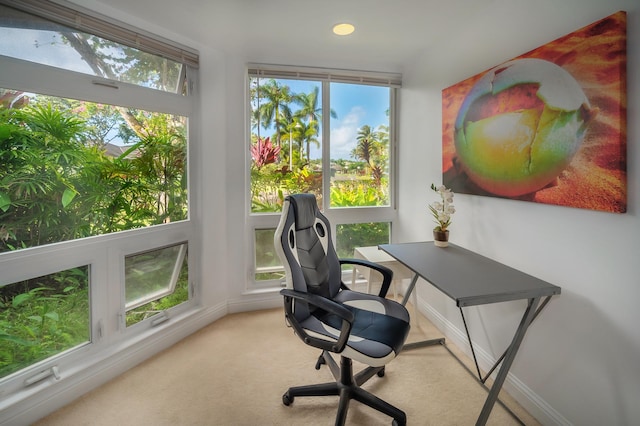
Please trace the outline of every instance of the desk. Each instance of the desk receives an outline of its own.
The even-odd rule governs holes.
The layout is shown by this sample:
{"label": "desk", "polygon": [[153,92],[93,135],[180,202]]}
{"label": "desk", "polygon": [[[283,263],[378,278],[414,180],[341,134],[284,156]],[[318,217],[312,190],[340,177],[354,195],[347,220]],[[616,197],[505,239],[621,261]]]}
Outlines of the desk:
{"label": "desk", "polygon": [[[393,277],[391,285],[393,286],[394,298],[397,298],[397,285],[403,279],[413,277],[413,272],[404,266],[397,260],[385,252],[381,250],[376,246],[369,246],[365,247],[356,247],[354,250],[354,258],[366,260],[376,263],[391,269],[393,273]],[[365,267],[359,267],[356,265],[353,269],[353,274],[352,283],[355,283],[356,275],[356,271],[363,275],[367,282],[367,293],[371,293],[371,285],[375,283],[382,283],[382,275],[378,274],[379,278],[376,282],[376,272],[372,273],[372,269]]]}
{"label": "desk", "polygon": [[[497,366],[502,363],[475,425],[485,425],[493,407],[529,325],[546,305],[552,296],[560,294],[561,288],[451,243],[445,248],[436,247],[432,242],[418,242],[416,243],[392,244],[379,245],[379,247],[415,273],[403,302],[405,305],[420,276],[455,301],[460,310],[480,381],[484,383]],[[481,375],[462,308],[472,306],[518,300],[528,299],[528,304],[510,345],[483,379]]]}

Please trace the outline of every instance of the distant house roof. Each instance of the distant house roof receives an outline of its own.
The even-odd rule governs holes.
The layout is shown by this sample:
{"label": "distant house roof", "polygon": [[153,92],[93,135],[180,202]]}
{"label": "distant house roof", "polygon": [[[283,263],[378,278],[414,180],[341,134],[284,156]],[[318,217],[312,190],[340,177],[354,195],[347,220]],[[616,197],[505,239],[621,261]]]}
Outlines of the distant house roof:
{"label": "distant house roof", "polygon": [[[129,149],[130,149],[132,145],[117,145],[110,143],[104,145],[105,154],[111,157],[118,157],[125,153]],[[139,150],[135,149],[126,158],[133,158],[137,156]]]}

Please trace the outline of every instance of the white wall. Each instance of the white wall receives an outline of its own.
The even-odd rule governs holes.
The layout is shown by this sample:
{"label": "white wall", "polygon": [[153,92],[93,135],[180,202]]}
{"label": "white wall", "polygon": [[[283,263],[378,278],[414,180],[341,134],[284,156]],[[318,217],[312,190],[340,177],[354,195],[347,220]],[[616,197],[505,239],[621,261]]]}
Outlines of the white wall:
{"label": "white wall", "polygon": [[[640,5],[637,0],[495,0],[491,8],[450,23],[450,33],[442,34],[440,42],[424,41],[429,47],[405,70],[389,69],[377,71],[404,72],[400,118],[399,226],[394,229],[396,242],[431,239],[432,223],[426,205],[433,200],[428,185],[441,181],[441,89],[620,10],[628,10],[628,212],[623,215],[457,194],[452,241],[562,287],[562,295],[555,298],[531,328],[515,361],[508,386],[526,407],[546,424],[607,425],[632,425],[640,420],[640,330],[636,305],[640,298],[640,287],[635,272],[640,270],[637,259],[640,248],[639,154],[640,125],[635,119],[640,113]],[[245,228],[245,95],[244,72],[247,61],[310,66],[368,69],[366,58],[354,58],[354,63],[314,63],[314,58],[289,58],[280,51],[264,52],[264,57],[246,57],[214,50],[173,34],[169,30],[132,17],[92,0],[75,0],[85,6],[199,49],[201,54],[200,80],[203,123],[201,133],[202,146],[196,147],[201,168],[198,177],[202,203],[197,207],[202,226],[202,266],[204,306],[214,307],[228,302],[232,311],[282,302],[277,294],[246,294],[246,242],[250,236]],[[484,358],[498,357],[509,338],[524,306],[518,302],[469,309],[468,314],[472,334]],[[459,341],[462,327],[457,309],[449,300],[423,283],[418,290],[430,317],[443,328],[450,340]]]}
{"label": "white wall", "polygon": [[194,148],[199,150],[193,158],[197,158],[200,174],[191,178],[198,183],[198,193],[202,202],[199,209],[202,231],[201,235],[202,251],[201,264],[203,304],[209,306],[225,302],[228,295],[227,290],[231,270],[227,268],[228,260],[228,250],[229,228],[225,225],[228,220],[228,211],[226,207],[229,203],[227,168],[228,147],[232,145],[225,142],[230,138],[229,121],[233,115],[229,111],[227,98],[229,98],[226,81],[227,77],[226,61],[223,54],[218,51],[200,48],[200,85],[202,130],[198,137],[203,142]]}
{"label": "white wall", "polygon": [[[639,157],[640,125],[638,121],[640,101],[640,3],[635,0],[572,0],[496,1],[495,8],[462,23],[452,23],[451,34],[444,34],[438,47],[425,52],[404,72],[400,122],[400,226],[397,241],[431,239],[432,222],[426,205],[435,199],[428,189],[431,182],[441,183],[441,89],[621,10],[628,11],[628,213],[618,214],[459,194],[455,198],[456,212],[451,230],[451,241],[562,287],[562,296],[554,298],[529,331],[513,366],[509,387],[529,410],[546,424],[605,425],[631,425],[640,422],[640,334],[638,306],[640,299],[639,265],[640,241]],[[524,306],[520,301],[467,310],[472,336],[485,356],[497,359],[510,338]],[[459,340],[462,328],[458,310],[450,300],[424,283],[418,289],[430,316],[445,329],[451,339]]]}

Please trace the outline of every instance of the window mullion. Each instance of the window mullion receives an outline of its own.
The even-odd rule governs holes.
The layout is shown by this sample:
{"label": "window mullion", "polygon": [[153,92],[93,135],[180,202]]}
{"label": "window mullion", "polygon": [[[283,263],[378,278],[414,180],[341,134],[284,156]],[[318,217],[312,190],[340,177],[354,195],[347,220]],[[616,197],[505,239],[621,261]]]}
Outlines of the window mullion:
{"label": "window mullion", "polygon": [[[335,79],[332,70],[321,69],[313,70],[294,67],[274,67],[267,65],[249,65],[249,113],[247,117],[252,173],[249,177],[249,195],[247,223],[251,237],[246,259],[253,259],[247,270],[249,289],[270,288],[280,283],[275,277],[282,271],[274,272],[272,236],[279,219],[278,199],[291,193],[305,191],[316,195],[323,211],[332,225],[333,235],[342,242],[341,255],[352,253],[352,246],[366,246],[389,242],[392,224],[395,218],[396,161],[395,104],[396,88],[400,86],[400,75],[394,82],[377,80],[366,72],[336,70]],[[275,144],[276,135],[292,134],[286,124],[292,125],[300,106],[297,101],[286,101],[287,95],[303,95],[302,99],[315,92],[321,103],[318,107],[323,114],[319,124],[321,149],[312,153],[316,163],[311,167],[291,162],[291,138],[281,141],[280,157],[270,154],[271,146]],[[284,130],[277,130],[274,117],[267,115],[277,106],[283,105],[280,110]],[[254,78],[259,81],[260,88],[270,88],[257,94]],[[255,114],[259,105],[272,107],[263,109],[266,114]],[[266,131],[262,132],[262,121],[271,123]],[[382,117],[382,108],[390,110],[386,117]],[[270,136],[270,145],[262,141]],[[297,117],[304,121],[307,115]],[[251,121],[258,116],[259,123]],[[335,199],[332,207],[332,193]]]}
{"label": "window mullion", "polygon": [[324,210],[326,211],[330,210],[330,182],[331,176],[330,139],[330,112],[331,108],[330,93],[330,83],[326,81],[322,81],[322,138],[322,166],[323,172],[322,179],[323,183],[322,188]]}
{"label": "window mullion", "polygon": [[389,177],[390,181],[390,205],[395,212],[397,209],[398,179],[398,172],[399,168],[398,159],[398,137],[397,120],[398,114],[397,110],[398,106],[397,101],[397,89],[393,88],[390,91],[389,137],[390,149],[390,159],[389,163],[390,169]]}
{"label": "window mullion", "polygon": [[[93,102],[115,105],[179,115],[189,115],[194,107],[191,98],[170,93],[152,90],[135,85],[121,82],[115,82],[108,86],[95,84],[105,80],[98,77],[59,68],[34,63],[0,55],[0,87],[58,97],[80,99],[89,99]],[[46,74],[46,78],[41,77]]]}

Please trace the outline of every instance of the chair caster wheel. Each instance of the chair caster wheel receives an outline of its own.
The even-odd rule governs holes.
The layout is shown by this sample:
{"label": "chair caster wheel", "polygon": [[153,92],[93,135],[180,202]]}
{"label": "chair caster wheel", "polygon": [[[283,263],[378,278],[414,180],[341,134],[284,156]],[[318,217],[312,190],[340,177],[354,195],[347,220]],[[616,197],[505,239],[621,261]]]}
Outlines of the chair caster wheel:
{"label": "chair caster wheel", "polygon": [[377,376],[381,378],[384,377],[385,373],[385,369],[383,367],[381,370],[377,372]]}
{"label": "chair caster wheel", "polygon": [[287,393],[284,394],[282,398],[282,401],[285,406],[289,406],[294,401],[294,397],[289,395],[288,391]]}

